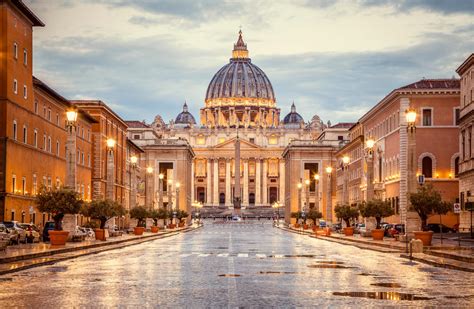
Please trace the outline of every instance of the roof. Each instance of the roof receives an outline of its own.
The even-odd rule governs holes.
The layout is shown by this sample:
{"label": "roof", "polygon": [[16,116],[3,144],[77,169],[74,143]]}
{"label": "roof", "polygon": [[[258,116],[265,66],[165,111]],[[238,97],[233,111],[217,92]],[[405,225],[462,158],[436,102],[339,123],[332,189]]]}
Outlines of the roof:
{"label": "roof", "polygon": [[340,122],[342,123],[338,123],[330,127],[331,128],[345,128],[349,129],[357,123],[349,122]]}
{"label": "roof", "polygon": [[474,53],[472,53],[456,70],[456,72],[460,75],[461,75],[469,68],[473,66],[474,66]]}
{"label": "roof", "polygon": [[460,80],[458,79],[452,78],[450,79],[423,79],[405,86],[398,88],[399,89],[443,89],[460,88]]}
{"label": "roof", "polygon": [[87,111],[88,108],[100,108],[104,109],[114,116],[115,118],[125,126],[128,127],[124,120],[114,111],[104,102],[100,100],[70,100],[71,104],[79,106]]}
{"label": "roof", "polygon": [[[36,87],[41,89],[58,101],[68,107],[72,107],[73,106],[70,102],[70,101],[65,98],[42,81],[34,76],[33,77],[33,85]],[[79,109],[78,111],[81,116],[86,120],[91,123],[97,123],[97,122],[93,117],[83,110]]]}
{"label": "roof", "polygon": [[142,153],[146,152],[139,146],[131,140],[128,137],[126,140],[129,145],[136,150],[141,153]]}
{"label": "roof", "polygon": [[12,4],[24,15],[31,21],[33,26],[37,26],[44,27],[45,25],[28,7],[24,4],[22,0],[11,0]]}
{"label": "roof", "polygon": [[150,128],[150,125],[146,124],[145,121],[139,121],[134,120],[130,121],[125,121],[129,128]]}

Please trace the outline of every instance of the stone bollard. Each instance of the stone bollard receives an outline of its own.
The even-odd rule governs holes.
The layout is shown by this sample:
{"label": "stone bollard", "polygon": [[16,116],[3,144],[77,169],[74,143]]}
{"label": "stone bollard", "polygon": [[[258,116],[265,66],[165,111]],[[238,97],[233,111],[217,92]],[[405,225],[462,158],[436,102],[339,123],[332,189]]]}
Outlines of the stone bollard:
{"label": "stone bollard", "polygon": [[412,253],[423,253],[423,245],[422,241],[417,239],[414,239],[410,241],[410,245],[411,247]]}

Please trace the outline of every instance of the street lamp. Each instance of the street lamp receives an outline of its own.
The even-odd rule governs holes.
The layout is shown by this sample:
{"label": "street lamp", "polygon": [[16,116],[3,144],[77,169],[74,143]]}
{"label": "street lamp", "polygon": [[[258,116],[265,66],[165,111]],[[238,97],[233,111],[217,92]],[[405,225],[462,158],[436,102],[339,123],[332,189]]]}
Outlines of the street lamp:
{"label": "street lamp", "polygon": [[132,165],[132,167],[136,167],[138,160],[137,156],[133,155],[130,157],[130,161]]}
{"label": "street lamp", "polygon": [[307,179],[305,181],[305,207],[303,208],[308,209],[309,205],[309,191],[310,181],[311,180]]}
{"label": "street lamp", "polygon": [[178,182],[177,181],[175,185],[176,189],[176,204],[175,208],[178,209],[179,209],[179,199],[180,183]]}
{"label": "street lamp", "polygon": [[114,200],[114,148],[116,144],[116,140],[112,138],[108,138],[106,141],[107,151],[108,155],[107,166],[107,173],[106,194],[106,198],[112,200]]}
{"label": "street lamp", "polygon": [[343,201],[346,205],[347,204],[349,203],[348,184],[348,165],[350,161],[350,160],[349,156],[345,155],[342,159],[343,165]]}
{"label": "street lamp", "polygon": [[168,179],[167,182],[167,191],[168,201],[167,208],[169,207],[170,211],[172,208],[172,204],[173,206],[172,199],[172,182],[174,182],[170,179]]}
{"label": "street lamp", "polygon": [[76,109],[71,109],[66,112],[66,118],[67,120],[66,125],[68,134],[66,144],[66,163],[67,167],[66,186],[75,190],[76,184],[76,126],[78,113]]}
{"label": "street lamp", "polygon": [[366,194],[367,198],[366,197],[367,201],[372,200],[374,195],[374,173],[373,169],[374,165],[373,158],[373,148],[375,144],[375,140],[372,138],[368,138],[366,141],[366,145],[368,149],[367,162],[367,190]]}
{"label": "street lamp", "polygon": [[279,225],[279,219],[280,221],[279,214],[279,210],[282,205],[279,201],[275,201],[272,206],[272,208],[276,209],[277,211],[277,225]]}
{"label": "street lamp", "polygon": [[401,220],[405,225],[405,241],[408,242],[408,232],[411,232],[417,228],[418,223],[418,218],[416,214],[411,211],[409,213],[410,206],[410,202],[409,197],[410,193],[414,192],[416,188],[416,167],[417,169],[416,160],[416,135],[415,137],[416,130],[416,126],[415,124],[417,116],[417,111],[413,108],[407,108],[405,113],[407,124],[407,178],[403,180],[406,182],[407,194],[404,198],[406,199],[406,202],[402,204],[401,213]]}
{"label": "street lamp", "polygon": [[153,181],[152,183],[153,178],[152,177],[154,170],[152,166],[148,166],[146,169],[146,175],[145,179],[146,183],[145,186],[146,190],[145,195],[146,193],[146,200],[145,202],[146,206],[152,209],[154,208],[154,204],[155,200],[154,201],[154,196]]}
{"label": "street lamp", "polygon": [[315,196],[316,208],[319,212],[320,211],[319,198],[319,181],[320,177],[319,174],[315,174],[314,176],[315,184]]}
{"label": "street lamp", "polygon": [[159,208],[163,208],[163,184],[164,174],[162,173],[160,173],[158,177],[159,177]]}
{"label": "street lamp", "polygon": [[326,217],[328,224],[331,223],[332,223],[332,191],[331,177],[332,171],[333,170],[331,166],[327,166],[325,170],[328,176],[327,192],[326,209]]}
{"label": "street lamp", "polygon": [[137,190],[136,179],[136,174],[138,158],[135,154],[130,157],[131,168],[130,169],[130,209],[133,209],[136,205],[136,199],[137,195],[136,188]]}

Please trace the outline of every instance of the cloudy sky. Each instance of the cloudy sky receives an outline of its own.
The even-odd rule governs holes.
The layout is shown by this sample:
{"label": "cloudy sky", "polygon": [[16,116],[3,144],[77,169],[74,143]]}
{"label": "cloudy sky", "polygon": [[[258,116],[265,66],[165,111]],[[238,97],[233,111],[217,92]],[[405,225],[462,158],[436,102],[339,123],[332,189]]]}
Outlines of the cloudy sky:
{"label": "cloudy sky", "polygon": [[177,116],[185,99],[196,118],[203,103],[208,83],[219,68],[227,63],[240,26],[249,49],[252,61],[265,71],[274,86],[278,105],[285,116],[293,100],[303,117],[308,121],[316,112],[325,121],[355,121],[393,89],[423,78],[450,78],[456,75],[455,70],[470,53],[474,52],[474,0],[237,0],[35,0],[24,0],[47,26],[34,29],[34,74],[65,96],[72,99],[95,98],[105,101],[125,119],[151,121],[157,113],[167,121]]}

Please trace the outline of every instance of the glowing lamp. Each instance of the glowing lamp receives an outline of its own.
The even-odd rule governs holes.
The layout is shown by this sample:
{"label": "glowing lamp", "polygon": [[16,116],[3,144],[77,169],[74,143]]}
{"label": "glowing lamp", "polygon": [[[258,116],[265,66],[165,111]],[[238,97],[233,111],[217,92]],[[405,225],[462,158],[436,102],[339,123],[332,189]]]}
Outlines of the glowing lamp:
{"label": "glowing lamp", "polygon": [[372,149],[373,148],[375,144],[375,140],[371,138],[367,140],[366,143],[367,147],[370,149]]}
{"label": "glowing lamp", "polygon": [[344,156],[342,159],[342,160],[344,164],[348,164],[350,160],[351,159],[347,156]]}
{"label": "glowing lamp", "polygon": [[68,122],[73,123],[74,123],[78,120],[77,119],[78,114],[76,110],[70,110],[66,112],[66,117]]}
{"label": "glowing lamp", "polygon": [[332,172],[332,168],[333,167],[329,166],[327,167],[326,168],[326,173],[331,174]]}
{"label": "glowing lamp", "polygon": [[160,173],[159,175],[159,179],[162,180],[164,179],[164,174]]}
{"label": "glowing lamp", "polygon": [[298,189],[301,189],[302,187],[302,183],[298,183],[297,186]]}
{"label": "glowing lamp", "polygon": [[315,174],[314,177],[315,180],[318,181],[320,177],[319,174]]}
{"label": "glowing lamp", "polygon": [[149,166],[149,168],[148,166],[146,170],[148,174],[154,173],[153,172],[153,167]]}
{"label": "glowing lamp", "polygon": [[138,160],[137,156],[134,155],[130,157],[130,161],[132,164],[136,164]]}
{"label": "glowing lamp", "polygon": [[116,143],[116,142],[113,138],[109,138],[108,140],[107,138],[106,144],[107,142],[107,146],[109,149],[113,149]]}
{"label": "glowing lamp", "polygon": [[405,111],[405,114],[408,125],[413,125],[415,123],[417,115],[416,110],[412,108],[410,108]]}

